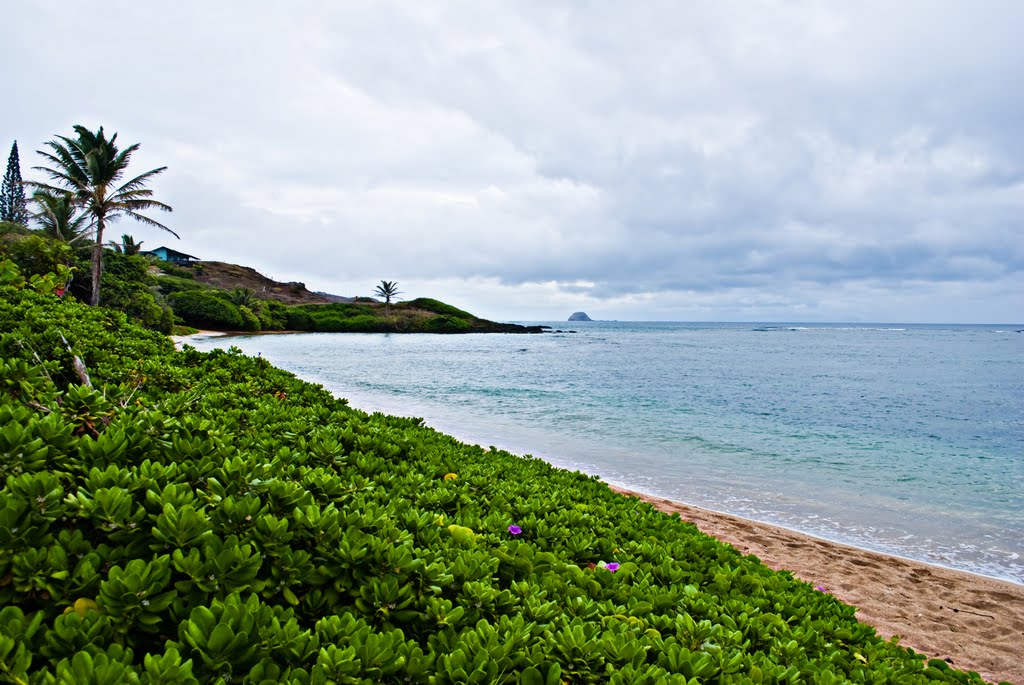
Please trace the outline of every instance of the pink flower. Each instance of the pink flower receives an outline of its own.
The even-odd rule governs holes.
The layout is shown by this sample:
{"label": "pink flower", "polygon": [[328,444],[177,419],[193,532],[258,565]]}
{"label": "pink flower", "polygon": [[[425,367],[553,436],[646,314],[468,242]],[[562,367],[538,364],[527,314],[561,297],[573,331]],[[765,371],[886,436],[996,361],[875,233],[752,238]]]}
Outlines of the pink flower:
{"label": "pink flower", "polygon": [[612,562],[605,565],[604,568],[609,571],[613,573],[617,571],[620,567],[620,564],[616,562]]}
{"label": "pink flower", "polygon": [[59,297],[63,297],[66,291],[65,288],[63,288],[59,287],[54,290],[54,293]]}
{"label": "pink flower", "polygon": [[520,535],[522,533],[522,529],[518,526],[513,524],[508,527],[508,532],[514,536]]}

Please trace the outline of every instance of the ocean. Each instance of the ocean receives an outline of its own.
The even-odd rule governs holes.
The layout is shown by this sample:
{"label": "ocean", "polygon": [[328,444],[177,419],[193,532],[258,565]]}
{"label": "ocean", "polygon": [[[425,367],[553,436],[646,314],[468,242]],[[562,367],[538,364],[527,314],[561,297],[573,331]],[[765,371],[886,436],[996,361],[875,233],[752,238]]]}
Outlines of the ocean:
{"label": "ocean", "polygon": [[320,384],[364,410],[424,418],[428,425],[468,442],[541,457],[558,466],[598,475],[609,483],[861,547],[1024,584],[1024,332],[1024,326],[581,322],[541,322],[563,331],[536,335],[487,335],[298,334],[194,338],[190,343],[201,350],[234,346]]}

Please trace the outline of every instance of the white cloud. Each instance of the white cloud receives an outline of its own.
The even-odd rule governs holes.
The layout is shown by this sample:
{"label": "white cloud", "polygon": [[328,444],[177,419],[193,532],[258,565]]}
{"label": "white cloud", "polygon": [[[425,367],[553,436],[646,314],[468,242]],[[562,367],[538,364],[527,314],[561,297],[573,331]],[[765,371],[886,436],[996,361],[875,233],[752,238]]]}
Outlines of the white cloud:
{"label": "white cloud", "polygon": [[[168,221],[184,238],[176,246],[199,256],[247,263],[268,273],[345,293],[364,292],[380,279],[399,280],[406,292],[457,299],[494,318],[561,318],[576,309],[610,312],[601,318],[768,319],[1024,320],[1020,289],[1024,279],[1024,139],[1020,132],[1024,93],[1018,86],[1024,6],[1008,1],[823,4],[778,2],[563,6],[540,2],[211,4],[187,2],[161,6],[97,0],[82,3],[26,2],[8,11],[0,45],[34,69],[8,75],[9,104],[0,111],[0,129],[20,142],[26,174],[40,143],[80,122],[117,131],[124,142],[142,141],[138,167],[170,166],[154,187],[176,210]],[[126,223],[117,227],[158,245],[165,237]]]}

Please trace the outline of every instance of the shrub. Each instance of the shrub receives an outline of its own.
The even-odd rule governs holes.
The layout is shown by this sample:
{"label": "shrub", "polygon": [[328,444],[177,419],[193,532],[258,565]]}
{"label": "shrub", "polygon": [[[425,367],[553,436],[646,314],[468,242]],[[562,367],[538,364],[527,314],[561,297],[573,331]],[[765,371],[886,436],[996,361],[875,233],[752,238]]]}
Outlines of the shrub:
{"label": "shrub", "polygon": [[316,322],[316,330],[321,331],[350,332],[382,332],[390,330],[388,323],[377,316],[369,314],[361,314],[345,318],[337,319],[325,318]]}
{"label": "shrub", "polygon": [[299,307],[288,307],[286,313],[286,328],[290,330],[305,331],[313,331],[313,318],[307,310]]}
{"label": "shrub", "polygon": [[289,312],[289,308],[285,305],[272,300],[261,301],[261,308],[257,311],[261,330],[271,331],[288,329]]}
{"label": "shrub", "polygon": [[210,289],[206,286],[193,280],[165,274],[162,274],[155,277],[155,281],[161,292],[166,295],[186,290],[197,290]]}
{"label": "shrub", "polygon": [[209,328],[221,330],[243,330],[247,323],[238,307],[221,294],[211,290],[185,290],[170,294],[168,300],[175,313],[185,324],[199,328]]}
{"label": "shrub", "polygon": [[364,305],[337,303],[319,305],[305,305],[292,308],[288,316],[288,328],[295,330],[304,330],[320,332],[383,332],[395,330],[395,323],[386,319],[382,310]]}
{"label": "shrub", "polygon": [[201,271],[200,265],[188,266],[182,266],[166,261],[160,259],[154,256],[150,256],[146,258],[152,266],[153,265],[160,269],[163,273],[169,276],[181,279],[190,280],[194,280],[196,271]]}
{"label": "shrub", "polygon": [[242,321],[242,324],[239,330],[252,331],[257,331],[261,330],[261,325],[260,318],[248,306],[242,305],[237,305],[237,308]]}
{"label": "shrub", "polygon": [[112,250],[104,250],[104,261],[103,286],[108,278],[112,281],[126,281],[136,283],[152,284],[154,281],[148,272],[149,262],[144,257],[137,255],[128,255]]}
{"label": "shrub", "polygon": [[395,306],[400,308],[419,309],[428,311],[433,313],[461,319],[471,320],[476,318],[472,314],[440,301],[429,298],[418,298],[404,303],[400,303]]}
{"label": "shrub", "polygon": [[103,301],[104,306],[117,309],[123,312],[134,321],[145,327],[165,333],[169,333],[173,324],[173,313],[169,306],[162,306],[153,294],[143,285],[138,283],[122,282],[108,284],[104,274]]}
{"label": "shrub", "polygon": [[101,300],[104,306],[117,309],[125,313],[129,318],[145,327],[165,333],[170,333],[173,322],[173,313],[155,286],[151,286],[154,280],[148,273],[148,261],[142,257],[109,251],[105,255],[105,269],[102,277]]}
{"label": "shrub", "polygon": [[390,324],[381,317],[369,314],[361,314],[348,316],[340,312],[314,310],[306,312],[308,317],[305,321],[309,323],[307,330],[318,332],[344,332],[348,333],[369,332],[385,332],[393,329],[393,325]]}
{"label": "shrub", "polygon": [[[7,239],[0,239],[0,258],[7,258],[16,264],[26,276],[35,275],[43,275],[50,272],[54,272],[61,266],[72,266],[75,262],[73,249],[67,244],[40,236],[31,234],[25,235],[15,231],[15,237]],[[7,223],[16,229],[20,225]]]}
{"label": "shrub", "polygon": [[427,318],[422,325],[422,331],[429,333],[466,333],[472,331],[472,323],[464,319],[452,316],[440,315]]}
{"label": "shrub", "polygon": [[31,229],[19,223],[6,221],[0,221],[0,239],[9,235],[14,235],[27,236],[32,234]]}

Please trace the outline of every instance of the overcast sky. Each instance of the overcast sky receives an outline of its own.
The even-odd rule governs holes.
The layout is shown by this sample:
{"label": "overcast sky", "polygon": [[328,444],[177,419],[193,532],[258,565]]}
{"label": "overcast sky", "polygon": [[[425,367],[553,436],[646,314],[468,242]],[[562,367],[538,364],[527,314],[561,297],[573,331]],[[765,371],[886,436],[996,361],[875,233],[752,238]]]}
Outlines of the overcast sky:
{"label": "overcast sky", "polygon": [[27,179],[43,142],[79,123],[143,144],[135,168],[170,167],[151,187],[176,211],[161,217],[182,240],[124,221],[111,230],[212,260],[247,264],[274,278],[344,295],[368,295],[380,279],[397,280],[406,297],[433,296],[501,321],[563,319],[578,309],[602,319],[738,321],[1024,322],[1024,2],[974,0],[874,2],[481,2],[33,2],[7,2],[0,31],[3,72],[0,137],[3,159],[17,138]]}

